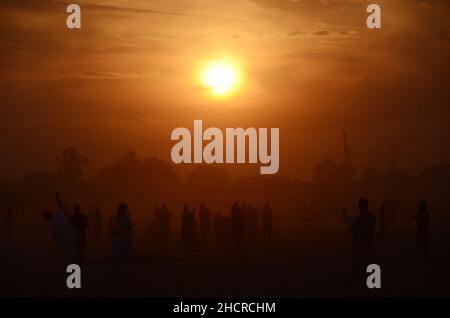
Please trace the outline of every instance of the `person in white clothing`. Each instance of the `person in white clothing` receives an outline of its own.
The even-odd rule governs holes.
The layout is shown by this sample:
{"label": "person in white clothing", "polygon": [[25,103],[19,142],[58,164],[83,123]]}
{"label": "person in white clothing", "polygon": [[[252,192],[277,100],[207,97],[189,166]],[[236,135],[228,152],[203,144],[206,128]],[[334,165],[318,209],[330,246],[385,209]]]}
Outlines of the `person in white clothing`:
{"label": "person in white clothing", "polygon": [[44,213],[43,217],[50,223],[50,228],[51,234],[57,248],[58,252],[62,255],[64,262],[68,264],[73,262],[74,258],[75,246],[74,236],[72,228],[64,212],[64,205],[60,198],[59,193],[55,193],[55,197],[57,201],[59,209],[57,213],[55,214],[48,210]]}

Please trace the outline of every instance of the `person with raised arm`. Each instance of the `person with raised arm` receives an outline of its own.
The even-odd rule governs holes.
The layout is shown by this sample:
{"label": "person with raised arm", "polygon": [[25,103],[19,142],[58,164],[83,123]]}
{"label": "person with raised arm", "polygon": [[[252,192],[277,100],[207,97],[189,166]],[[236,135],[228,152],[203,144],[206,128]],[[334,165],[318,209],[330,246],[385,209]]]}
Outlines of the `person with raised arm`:
{"label": "person with raised arm", "polygon": [[70,264],[74,261],[75,245],[74,236],[72,228],[64,212],[64,205],[60,197],[59,193],[55,193],[55,198],[57,202],[59,208],[57,213],[55,214],[48,210],[44,213],[43,217],[50,223],[50,229],[52,237],[57,247],[59,253],[61,253],[63,260],[66,264]]}

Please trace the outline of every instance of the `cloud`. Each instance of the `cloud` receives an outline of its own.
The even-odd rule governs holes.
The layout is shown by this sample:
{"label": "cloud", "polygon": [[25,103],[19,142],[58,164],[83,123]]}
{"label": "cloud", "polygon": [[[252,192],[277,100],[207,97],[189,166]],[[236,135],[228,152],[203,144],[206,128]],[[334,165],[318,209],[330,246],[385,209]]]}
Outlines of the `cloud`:
{"label": "cloud", "polygon": [[[0,8],[5,8],[32,11],[42,11],[49,12],[60,11],[69,4],[65,1],[39,0],[40,1],[18,0],[3,0],[0,4]],[[188,16],[205,18],[209,16],[190,14],[181,12],[171,11],[155,10],[143,8],[122,6],[105,5],[101,4],[84,2],[77,2],[80,6],[82,10],[84,9],[88,10],[92,9],[96,10],[107,11],[124,12],[153,14],[179,16]]]}
{"label": "cloud", "polygon": [[302,31],[291,31],[293,32],[289,32],[285,35],[290,36],[299,36],[306,35],[306,32]]}
{"label": "cloud", "polygon": [[330,35],[330,32],[327,30],[320,30],[313,32],[313,35],[320,36],[326,36]]}

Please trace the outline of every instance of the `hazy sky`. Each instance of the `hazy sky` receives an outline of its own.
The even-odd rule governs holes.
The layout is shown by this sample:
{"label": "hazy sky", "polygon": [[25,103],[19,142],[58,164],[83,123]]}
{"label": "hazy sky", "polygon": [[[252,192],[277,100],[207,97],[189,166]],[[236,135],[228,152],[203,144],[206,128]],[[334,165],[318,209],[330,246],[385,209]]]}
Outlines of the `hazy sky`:
{"label": "hazy sky", "polygon": [[[374,167],[379,161],[382,169],[394,152],[398,167],[412,171],[450,155],[449,121],[450,27],[448,20],[450,5],[446,0],[425,1],[403,0],[376,1],[382,8],[382,30],[366,29],[366,6],[374,1],[343,0],[114,0],[77,2],[82,8],[82,30],[66,29],[66,1],[47,1],[1,0],[0,5],[0,148],[0,178],[55,167],[57,153],[66,146],[74,146],[91,158],[92,169],[111,163],[122,153],[134,148],[141,156],[154,155],[170,161],[170,131],[179,126],[191,127],[193,119],[202,119],[206,126],[231,127],[280,127],[281,144],[280,173],[308,179],[315,164],[320,160],[328,157],[337,161],[343,161],[341,134],[343,129],[348,129],[354,164],[359,168]],[[234,95],[223,99],[211,98],[198,80],[200,66],[205,62],[223,58],[232,59],[242,72],[242,84]]]}

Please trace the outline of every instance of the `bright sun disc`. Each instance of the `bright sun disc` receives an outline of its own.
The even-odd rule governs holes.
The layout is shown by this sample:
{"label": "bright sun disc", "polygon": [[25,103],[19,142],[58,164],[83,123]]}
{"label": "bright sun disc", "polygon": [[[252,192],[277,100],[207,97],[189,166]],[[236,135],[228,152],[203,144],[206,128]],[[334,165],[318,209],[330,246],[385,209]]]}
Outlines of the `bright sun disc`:
{"label": "bright sun disc", "polygon": [[208,66],[205,70],[203,75],[203,79],[204,85],[210,89],[214,94],[219,95],[225,95],[231,92],[237,83],[237,72],[235,68],[231,64],[223,63],[215,63]]}

